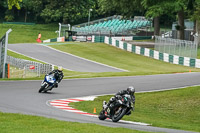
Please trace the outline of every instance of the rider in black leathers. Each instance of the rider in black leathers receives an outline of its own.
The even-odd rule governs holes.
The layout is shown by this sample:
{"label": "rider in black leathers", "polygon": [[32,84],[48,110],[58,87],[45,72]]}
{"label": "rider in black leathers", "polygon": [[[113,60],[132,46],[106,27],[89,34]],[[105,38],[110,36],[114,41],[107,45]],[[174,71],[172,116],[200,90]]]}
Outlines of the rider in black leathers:
{"label": "rider in black leathers", "polygon": [[[131,106],[133,109],[134,110],[135,101],[135,97],[134,92],[135,94],[135,88],[131,86],[130,86],[125,90],[119,91],[119,92],[114,95],[116,96],[111,97],[108,103],[106,105],[106,103],[104,100],[103,107],[105,109],[110,106],[110,104],[117,100],[118,99],[120,99],[120,97],[126,94],[130,95],[131,97],[132,105]],[[129,114],[126,115],[129,115],[132,113],[130,111]]]}
{"label": "rider in black leathers", "polygon": [[59,69],[56,69],[49,73],[49,75],[54,74],[55,80],[56,78],[56,84],[55,82],[54,87],[57,88],[58,87],[58,83],[60,83],[64,76],[62,70],[64,69],[61,67],[61,66],[57,68]]}

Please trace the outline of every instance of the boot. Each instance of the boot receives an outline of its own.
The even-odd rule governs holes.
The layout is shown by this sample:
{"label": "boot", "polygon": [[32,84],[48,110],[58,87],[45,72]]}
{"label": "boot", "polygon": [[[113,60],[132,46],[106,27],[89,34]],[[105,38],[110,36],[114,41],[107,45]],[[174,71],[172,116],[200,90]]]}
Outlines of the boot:
{"label": "boot", "polygon": [[130,110],[125,114],[127,115],[131,115],[131,110]]}
{"label": "boot", "polygon": [[56,82],[54,85],[55,89],[56,88],[58,87],[58,83]]}
{"label": "boot", "polygon": [[103,109],[105,110],[107,108],[107,104],[106,101],[103,101]]}

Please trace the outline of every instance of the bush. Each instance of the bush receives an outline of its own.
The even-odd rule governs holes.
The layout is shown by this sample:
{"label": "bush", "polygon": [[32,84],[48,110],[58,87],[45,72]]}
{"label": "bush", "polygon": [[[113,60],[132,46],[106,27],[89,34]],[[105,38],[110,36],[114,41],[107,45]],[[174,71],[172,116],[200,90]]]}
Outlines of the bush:
{"label": "bush", "polygon": [[5,18],[6,21],[9,22],[14,20],[14,16],[12,15],[6,15]]}

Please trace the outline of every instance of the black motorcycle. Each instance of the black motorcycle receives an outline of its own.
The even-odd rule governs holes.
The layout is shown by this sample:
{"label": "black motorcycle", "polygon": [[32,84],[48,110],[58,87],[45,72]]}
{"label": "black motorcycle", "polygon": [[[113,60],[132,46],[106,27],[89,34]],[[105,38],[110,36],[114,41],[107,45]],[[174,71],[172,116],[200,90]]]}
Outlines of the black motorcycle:
{"label": "black motorcycle", "polygon": [[105,120],[107,118],[112,119],[113,122],[117,122],[125,115],[129,115],[133,109],[133,107],[131,105],[131,99],[130,95],[127,95],[127,94],[117,99],[112,103],[111,103],[109,107],[105,108],[103,106],[103,111],[102,109],[98,117],[101,120]]}

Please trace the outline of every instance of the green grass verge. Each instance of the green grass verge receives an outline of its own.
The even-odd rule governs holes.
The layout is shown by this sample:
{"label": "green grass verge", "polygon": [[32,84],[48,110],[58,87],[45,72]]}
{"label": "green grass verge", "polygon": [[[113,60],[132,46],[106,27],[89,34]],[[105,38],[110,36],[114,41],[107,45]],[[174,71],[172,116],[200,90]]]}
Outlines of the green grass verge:
{"label": "green grass verge", "polygon": [[[142,93],[136,93],[136,100],[135,111],[129,116],[127,116],[123,117],[123,120],[142,122],[152,124],[152,126],[169,128],[187,130],[200,132],[200,97],[200,86],[196,87],[190,87],[182,89],[173,90],[160,92]],[[97,114],[102,108],[102,104],[103,100],[109,101],[107,100],[109,100],[111,96],[101,96],[92,101],[86,101],[75,103],[70,103],[70,105],[77,109],[81,110],[86,112],[93,113],[93,109],[96,108],[97,110]]]}
{"label": "green grass verge", "polygon": [[59,28],[58,24],[44,24],[28,25],[10,24],[0,24],[0,37],[4,35],[7,30],[11,28],[12,30],[12,31],[9,35],[9,43],[37,43],[36,41],[39,31],[42,35],[42,38],[40,39],[44,40],[52,38],[56,38],[57,36],[58,35],[54,32]]}
{"label": "green grass verge", "polygon": [[61,121],[53,119],[35,116],[31,116],[19,114],[1,113],[0,111],[0,127],[1,133],[25,133],[29,132],[36,133],[106,133],[119,133],[123,132],[130,133],[148,133],[150,132],[138,131],[129,129],[121,128],[116,128],[101,126],[100,125],[84,123],[70,122]]}

